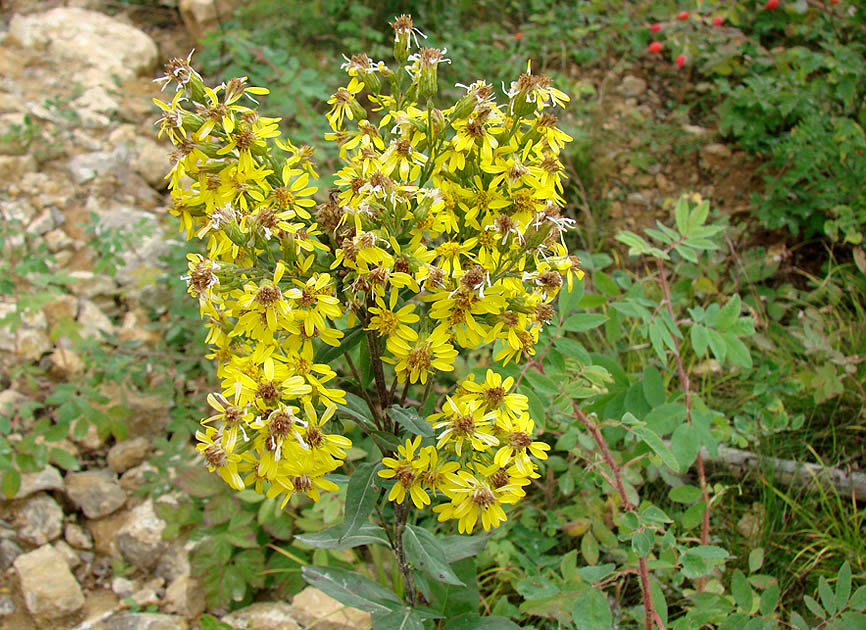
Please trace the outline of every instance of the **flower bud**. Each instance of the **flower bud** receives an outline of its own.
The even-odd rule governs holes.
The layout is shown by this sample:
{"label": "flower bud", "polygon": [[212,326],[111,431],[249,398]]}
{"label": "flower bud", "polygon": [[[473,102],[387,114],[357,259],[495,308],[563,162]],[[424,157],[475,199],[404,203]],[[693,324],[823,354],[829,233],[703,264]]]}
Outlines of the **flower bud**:
{"label": "flower bud", "polygon": [[391,25],[395,32],[393,52],[395,58],[400,65],[404,64],[408,59],[410,47],[410,42],[414,27],[412,19],[410,16],[403,14],[395,19]]}

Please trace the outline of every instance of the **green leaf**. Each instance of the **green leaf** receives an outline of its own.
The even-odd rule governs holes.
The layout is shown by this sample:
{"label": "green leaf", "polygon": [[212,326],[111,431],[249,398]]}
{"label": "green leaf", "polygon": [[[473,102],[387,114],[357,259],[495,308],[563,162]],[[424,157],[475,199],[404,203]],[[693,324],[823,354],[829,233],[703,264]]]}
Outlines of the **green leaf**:
{"label": "green leaf", "polygon": [[660,373],[654,366],[646,366],[643,371],[641,381],[644,397],[647,403],[652,407],[657,407],[665,403],[666,398],[666,394],[662,378]]}
{"label": "green leaf", "polygon": [[427,529],[407,524],[402,535],[402,540],[407,558],[415,568],[421,571],[431,578],[437,581],[457,586],[465,586],[445,560],[445,551],[440,541]]}
{"label": "green leaf", "polygon": [[421,417],[416,410],[402,407],[398,405],[393,405],[387,409],[389,416],[394,419],[407,431],[414,435],[420,435],[424,437],[429,437],[433,436],[434,432],[431,424]]}
{"label": "green leaf", "polygon": [[422,591],[433,609],[442,613],[447,617],[450,617],[466,613],[477,613],[480,605],[480,596],[477,582],[475,562],[473,558],[468,557],[453,563],[452,569],[465,586],[450,585],[430,579],[423,573],[416,572],[415,576],[416,584]]}
{"label": "green leaf", "polygon": [[585,349],[582,344],[573,339],[565,337],[557,337],[553,343],[554,347],[561,352],[567,357],[575,360],[585,365],[591,364],[591,358],[589,354]]}
{"label": "green leaf", "polygon": [[344,536],[349,536],[357,532],[363,524],[368,522],[368,518],[377,501],[382,487],[380,479],[376,473],[381,466],[379,462],[368,462],[358,465],[350,479],[348,484],[345,504],[344,531]]}
{"label": "green leaf", "polygon": [[748,369],[752,369],[752,359],[749,350],[741,340],[730,332],[726,332],[721,335],[726,345],[728,358],[734,365]]}
{"label": "green leaf", "polygon": [[12,468],[4,472],[2,482],[0,482],[0,489],[2,489],[3,495],[8,499],[12,499],[20,488],[21,478],[20,474],[16,469]]}
{"label": "green leaf", "polygon": [[709,337],[707,329],[701,324],[693,324],[690,330],[690,337],[693,349],[698,357],[704,357],[709,341]]}
{"label": "green leaf", "polygon": [[862,610],[866,609],[866,585],[859,587],[854,593],[851,597],[849,601],[849,606],[855,610]]}
{"label": "green leaf", "polygon": [[759,547],[752,550],[749,555],[748,560],[749,569],[750,573],[753,573],[760,569],[763,565],[764,559],[764,552],[763,548]]}
{"label": "green leaf", "polygon": [[739,317],[742,307],[739,295],[735,294],[720,310],[716,318],[714,328],[720,332],[727,331],[736,321]]}
{"label": "green leaf", "polygon": [[558,303],[560,320],[566,319],[578,306],[584,294],[584,279],[574,281],[571,292],[565,285],[561,290],[558,297]]}
{"label": "green leaf", "polygon": [[475,613],[467,613],[449,619],[443,630],[520,630],[520,627],[510,620],[501,616],[494,616],[482,617]]}
{"label": "green leaf", "polygon": [[827,616],[824,610],[818,602],[810,596],[806,595],[802,598],[806,606],[814,615],[820,619],[823,619]]}
{"label": "green leaf", "polygon": [[736,602],[740,609],[747,613],[751,612],[753,598],[754,594],[746,579],[745,575],[739,570],[735,570],[731,583],[731,592]]}
{"label": "green leaf", "polygon": [[660,435],[670,434],[680,425],[686,420],[687,410],[684,404],[680,403],[667,403],[654,407],[642,420],[655,432]]}
{"label": "green leaf", "polygon": [[652,549],[654,542],[654,536],[652,532],[648,530],[637,530],[632,537],[632,550],[640,557],[646,557]]}
{"label": "green leaf", "polygon": [[608,319],[606,315],[594,313],[577,313],[569,317],[563,324],[564,329],[571,332],[583,332],[598,327],[605,323]]}
{"label": "green leaf", "polygon": [[674,210],[676,227],[681,236],[689,236],[689,203],[685,196],[681,196],[677,202]]}
{"label": "green leaf", "polygon": [[820,576],[818,584],[818,591],[822,604],[824,608],[830,616],[834,615],[837,609],[834,595],[830,586],[826,579]]}
{"label": "green leaf", "polygon": [[400,604],[399,598],[392,592],[360,574],[332,567],[308,566],[302,567],[302,575],[308,584],[315,587],[329,595],[346,606],[355,608],[374,614],[388,615],[392,609],[384,602],[394,602]]}
{"label": "green leaf", "polygon": [[612,278],[599,270],[592,274],[593,283],[600,293],[609,297],[616,297],[620,295],[620,291],[619,288]]}
{"label": "green leaf", "polygon": [[424,630],[423,620],[410,607],[402,606],[385,613],[377,613],[372,615],[373,627],[377,630]]}
{"label": "green leaf", "polygon": [[74,471],[80,469],[80,465],[76,457],[64,449],[58,448],[52,448],[50,451],[50,458],[53,463],[65,470],[70,470]]}
{"label": "green leaf", "polygon": [[646,443],[662,460],[664,464],[673,470],[679,470],[679,463],[669,448],[664,443],[660,437],[647,426],[635,426],[632,430],[636,436]]}
{"label": "green leaf", "polygon": [[696,206],[690,213],[688,221],[688,234],[694,234],[705,222],[709,212],[709,200],[704,200]]}
{"label": "green leaf", "polygon": [[596,588],[588,588],[578,594],[571,608],[572,620],[578,630],[610,630],[613,620],[609,602],[606,596]]}
{"label": "green leaf", "polygon": [[375,429],[375,423],[369,408],[364,400],[358,396],[349,392],[345,392],[346,404],[337,404],[338,412],[356,421],[360,424],[371,429]]}
{"label": "green leaf", "polygon": [[647,241],[638,235],[629,231],[622,231],[615,236],[615,240],[616,240],[630,247],[628,253],[630,256],[646,254],[652,249]]}
{"label": "green leaf", "polygon": [[800,614],[796,612],[792,612],[790,619],[790,625],[799,630],[810,630],[810,624],[807,623]]}
{"label": "green leaf", "polygon": [[525,377],[526,381],[530,383],[537,393],[546,397],[553,398],[559,394],[559,386],[550,378],[538,372],[537,372],[531,370],[526,372]]}
{"label": "green leaf", "polygon": [[691,504],[700,499],[702,494],[700,489],[694,486],[688,485],[676,486],[670,490],[668,495],[669,499],[675,502],[685,504]]}
{"label": "green leaf", "polygon": [[482,551],[489,538],[489,534],[481,534],[472,536],[460,535],[445,536],[440,539],[445,555],[445,561],[450,564],[476,555]]}
{"label": "green leaf", "polygon": [[846,611],[841,614],[842,620],[845,623],[844,630],[863,630],[866,626],[866,615],[856,612],[850,611]]}
{"label": "green leaf", "polygon": [[707,329],[707,331],[709,346],[714,356],[720,363],[724,363],[726,357],[727,349],[728,348],[725,340],[720,333],[712,329]]}
{"label": "green leaf", "polygon": [[767,588],[761,595],[759,609],[763,616],[768,617],[772,614],[778,603],[780,592],[778,584],[774,583]]}
{"label": "green leaf", "polygon": [[372,523],[363,523],[356,531],[348,536],[345,531],[344,524],[341,523],[332,527],[313,533],[298,535],[294,539],[304,544],[318,548],[338,550],[346,549],[368,544],[379,544],[388,545],[389,541],[385,532],[382,528]]}
{"label": "green leaf", "polygon": [[340,341],[338,346],[332,346],[324,344],[320,347],[315,358],[315,363],[329,364],[339,356],[348,352],[358,344],[364,336],[364,332],[363,325],[359,324],[348,331]]}
{"label": "green leaf", "polygon": [[689,424],[681,424],[674,432],[671,438],[671,450],[679,464],[679,472],[687,472],[697,457],[700,450],[700,442],[699,437]]}
{"label": "green leaf", "polygon": [[837,610],[842,610],[848,603],[851,592],[852,583],[851,582],[851,568],[847,559],[840,568],[838,573],[838,577],[836,587],[836,606]]}
{"label": "green leaf", "polygon": [[597,564],[599,557],[599,547],[595,538],[591,532],[587,532],[582,538],[581,543],[581,553],[588,564],[593,565]]}

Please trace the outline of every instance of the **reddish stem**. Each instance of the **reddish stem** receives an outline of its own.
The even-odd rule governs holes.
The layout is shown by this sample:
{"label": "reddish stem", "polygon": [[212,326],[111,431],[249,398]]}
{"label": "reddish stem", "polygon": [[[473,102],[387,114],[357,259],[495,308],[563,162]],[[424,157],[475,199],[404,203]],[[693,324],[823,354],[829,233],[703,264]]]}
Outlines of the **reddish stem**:
{"label": "reddish stem", "polygon": [[[601,451],[603,458],[613,473],[616,489],[620,496],[624,509],[630,512],[636,512],[636,507],[628,498],[622,478],[621,469],[614,460],[607,443],[597,424],[591,420],[578,408],[577,404],[573,402],[573,409],[575,416],[585,427],[590,433]],[[644,606],[644,624],[645,630],[653,630],[653,625],[657,624],[660,630],[664,630],[664,626],[652,603],[647,563],[645,558],[641,557],[638,561],[638,570]]]}
{"label": "reddish stem", "polygon": [[[710,500],[703,457],[699,451],[696,461],[701,492],[705,507],[702,519],[701,544],[706,546],[709,542],[710,528]],[[691,397],[690,382],[683,365],[678,338],[673,334],[673,339],[675,351],[674,353],[679,379],[684,392],[685,404],[687,412],[686,416],[688,423],[692,425],[691,408]],[[676,321],[673,310],[670,290],[666,278],[664,264],[662,258],[656,258],[659,274],[659,280],[663,291],[665,304],[671,321]],[[704,579],[700,579],[696,581],[696,589],[701,592],[705,584]]]}

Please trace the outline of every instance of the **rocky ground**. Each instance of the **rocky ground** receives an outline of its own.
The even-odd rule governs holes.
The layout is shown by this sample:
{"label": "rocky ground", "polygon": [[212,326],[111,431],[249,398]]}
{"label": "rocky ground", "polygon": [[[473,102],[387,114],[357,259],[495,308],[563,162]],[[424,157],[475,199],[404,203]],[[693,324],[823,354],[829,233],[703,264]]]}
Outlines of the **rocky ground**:
{"label": "rocky ground", "polygon": [[[143,308],[159,301],[159,288],[145,281],[174,230],[164,183],[170,147],[157,139],[151,98],[160,94],[152,80],[167,57],[185,54],[213,16],[212,0],[181,0],[185,28],[176,20],[167,28],[131,19],[107,3],[13,0],[0,9],[0,112],[0,212],[4,221],[17,220],[31,237],[41,239],[58,267],[69,272],[68,290],[28,317],[15,332],[0,327],[0,369],[11,359],[36,363],[60,380],[81,370],[81,362],[67,342],[48,333],[63,317],[79,322],[84,337],[110,332],[122,340],[156,341]],[[205,607],[203,592],[190,572],[188,544],[163,541],[165,525],[154,505],[174,500],[170,494],[153,499],[137,496],[153,453],[153,440],[169,423],[170,408],[158,395],[118,390],[111,393],[133,410],[128,440],[114,443],[91,431],[81,439],[60,440],[59,446],[86,463],[83,471],[64,474],[54,467],[24,476],[15,498],[0,504],[0,630],[169,630],[194,628]],[[643,167],[633,159],[646,120],[657,120],[663,91],[653,77],[619,69],[593,78],[598,104],[599,161],[593,186],[607,199],[611,224],[633,228],[663,217],[662,205],[688,187],[699,189],[731,213],[744,203],[751,171],[747,161],[713,140],[711,132],[683,121],[668,121],[669,127],[691,141],[695,148],[667,162]],[[233,628],[293,630],[314,623],[316,630],[346,630],[369,627],[368,615],[348,609],[311,587],[288,602],[259,602],[223,618]],[[84,226],[95,216],[97,229],[143,224],[149,234],[121,252],[122,264],[114,277],[93,272],[98,255]],[[0,405],[18,405],[26,398],[6,381],[0,377]],[[16,302],[0,297],[0,318],[16,311]]]}
{"label": "rocky ground", "polygon": [[[3,177],[0,205],[3,221],[18,220],[30,237],[42,238],[57,268],[70,272],[69,290],[26,318],[26,325],[13,332],[0,328],[2,362],[29,360],[61,377],[81,370],[80,361],[68,344],[49,335],[51,325],[65,316],[80,323],[82,335],[99,337],[100,330],[146,343],[155,341],[142,307],[158,299],[154,288],[141,280],[167,246],[168,204],[163,178],[170,148],[156,139],[151,98],[160,94],[152,82],[160,62],[191,47],[189,36],[177,30],[152,37],[123,16],[80,7],[11,3],[0,27],[0,167]],[[154,499],[136,496],[153,450],[151,437],[163,430],[170,419],[168,405],[157,396],[129,391],[115,392],[134,412],[128,420],[131,439],[111,444],[91,430],[83,439],[60,440],[59,446],[86,463],[85,470],[63,474],[51,465],[40,473],[26,474],[14,499],[0,502],[0,630],[178,630],[195,627],[206,606],[202,590],[190,573],[189,545],[161,538],[166,524],[156,513],[154,503],[173,501],[171,494]],[[369,615],[342,606],[316,589],[308,588],[290,602],[259,602],[222,618],[233,628],[294,630],[315,623],[316,630],[369,628]],[[122,262],[114,277],[93,272],[97,253],[83,228],[92,215],[98,229],[143,224],[149,234],[121,252]],[[18,405],[26,397],[12,388],[0,392],[0,405]],[[0,318],[17,309],[14,300],[0,301]],[[193,20],[205,2],[186,3]]]}

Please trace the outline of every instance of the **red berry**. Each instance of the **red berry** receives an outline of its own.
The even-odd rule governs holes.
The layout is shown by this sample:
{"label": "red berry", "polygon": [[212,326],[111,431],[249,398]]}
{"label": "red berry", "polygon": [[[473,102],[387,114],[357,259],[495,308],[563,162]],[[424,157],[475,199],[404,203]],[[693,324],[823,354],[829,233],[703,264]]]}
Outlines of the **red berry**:
{"label": "red berry", "polygon": [[689,17],[689,12],[685,11],[681,11],[677,16],[679,20],[684,21],[688,19]]}
{"label": "red berry", "polygon": [[717,16],[713,18],[712,22],[713,26],[718,27],[722,26],[723,22],[723,18],[718,16]]}
{"label": "red berry", "polygon": [[778,8],[779,4],[779,0],[768,0],[765,5],[767,9],[772,10]]}
{"label": "red berry", "polygon": [[678,67],[682,67],[686,64],[686,59],[684,55],[680,55],[675,58],[675,63]]}
{"label": "red berry", "polygon": [[660,53],[662,49],[662,44],[659,42],[652,42],[649,46],[649,50],[654,53]]}
{"label": "red berry", "polygon": [[520,41],[523,39],[524,35],[522,32],[523,31],[519,31],[514,34],[514,39],[519,42]]}
{"label": "red berry", "polygon": [[659,23],[655,23],[650,26],[650,28],[651,32],[656,33],[660,32],[662,29],[662,25]]}

